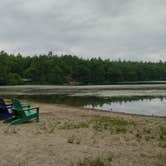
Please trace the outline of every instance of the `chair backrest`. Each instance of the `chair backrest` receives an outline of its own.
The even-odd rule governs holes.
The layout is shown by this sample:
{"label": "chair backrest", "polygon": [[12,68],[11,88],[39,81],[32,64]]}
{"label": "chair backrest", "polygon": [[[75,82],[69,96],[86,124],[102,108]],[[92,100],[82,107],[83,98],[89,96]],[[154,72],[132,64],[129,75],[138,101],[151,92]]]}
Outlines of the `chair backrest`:
{"label": "chair backrest", "polygon": [[1,113],[0,111],[1,115],[0,117],[2,117],[2,114],[11,115],[13,114],[12,108],[12,104],[6,104],[4,99],[1,97],[0,98],[0,109]]}
{"label": "chair backrest", "polygon": [[23,107],[21,103],[18,99],[14,98],[12,100],[13,105],[13,109],[16,115],[17,116],[21,117],[25,117],[26,116],[24,110],[23,112]]}
{"label": "chair backrest", "polygon": [[5,106],[5,102],[3,98],[0,98],[0,106],[4,107]]}
{"label": "chair backrest", "polygon": [[21,111],[23,108],[21,102],[17,99],[13,98],[12,100],[13,106],[13,108],[19,111]]}

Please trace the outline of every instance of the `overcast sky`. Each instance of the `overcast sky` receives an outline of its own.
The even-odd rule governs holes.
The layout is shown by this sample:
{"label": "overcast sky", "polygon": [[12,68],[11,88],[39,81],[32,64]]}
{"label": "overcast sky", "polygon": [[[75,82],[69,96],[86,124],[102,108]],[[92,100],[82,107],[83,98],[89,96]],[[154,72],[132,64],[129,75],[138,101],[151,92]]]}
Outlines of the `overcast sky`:
{"label": "overcast sky", "polygon": [[94,57],[109,58],[114,60],[118,59],[133,60],[156,61],[162,60],[166,61],[166,0],[0,0],[0,49],[12,53],[17,53],[19,52],[26,55],[42,54],[52,50],[53,53],[62,54],[73,54],[85,58]]}

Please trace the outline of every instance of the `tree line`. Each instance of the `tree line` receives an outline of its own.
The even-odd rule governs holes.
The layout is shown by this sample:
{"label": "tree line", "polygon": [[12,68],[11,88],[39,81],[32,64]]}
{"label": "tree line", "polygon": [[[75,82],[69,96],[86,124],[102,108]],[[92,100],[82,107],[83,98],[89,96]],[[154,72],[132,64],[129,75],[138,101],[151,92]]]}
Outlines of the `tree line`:
{"label": "tree line", "polygon": [[152,62],[140,62],[122,61],[120,60],[116,61],[112,61],[108,59],[104,60],[100,58],[83,59],[76,56],[68,55],[61,55],[63,56],[53,55],[51,51],[48,55],[30,56],[22,56],[21,54],[15,55],[6,53],[5,51],[0,51],[0,85],[6,85],[29,84],[38,84],[69,85],[88,85],[111,84],[116,82],[137,81],[145,81],[162,80],[166,80],[166,62],[161,61],[156,63]]}

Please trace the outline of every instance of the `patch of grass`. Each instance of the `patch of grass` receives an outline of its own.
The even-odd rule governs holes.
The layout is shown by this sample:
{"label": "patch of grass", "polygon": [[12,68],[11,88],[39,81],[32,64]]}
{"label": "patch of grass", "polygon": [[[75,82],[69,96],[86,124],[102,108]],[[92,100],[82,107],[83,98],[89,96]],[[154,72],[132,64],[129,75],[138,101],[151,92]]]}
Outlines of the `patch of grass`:
{"label": "patch of grass", "polygon": [[162,160],[162,161],[166,162],[166,152],[162,152],[164,153],[160,153],[157,155],[158,159]]}
{"label": "patch of grass", "polygon": [[136,138],[141,139],[142,137],[141,133],[139,132],[136,133]]}
{"label": "patch of grass", "polygon": [[70,122],[64,122],[64,123],[59,121],[53,120],[46,120],[48,121],[44,121],[39,125],[38,130],[36,133],[37,134],[47,133],[50,134],[55,133],[53,132],[57,129],[77,129],[84,128],[88,128],[89,126],[88,122],[74,122],[68,121]]}
{"label": "patch of grass", "polygon": [[159,143],[159,147],[164,148],[166,148],[166,141],[160,141]]}
{"label": "patch of grass", "polygon": [[81,143],[81,139],[73,135],[67,139],[67,143],[74,144],[80,144]]}
{"label": "patch of grass", "polygon": [[160,127],[160,134],[159,132],[160,136],[160,139],[165,140],[166,140],[166,127]]}
{"label": "patch of grass", "polygon": [[68,138],[67,141],[68,143],[73,144],[74,142],[75,137],[73,136],[72,136]]}
{"label": "patch of grass", "polygon": [[127,131],[127,129],[123,127],[117,127],[116,129],[116,133],[126,133]]}
{"label": "patch of grass", "polygon": [[104,116],[100,116],[102,117],[95,117],[97,118],[93,120],[96,120],[101,123],[111,123],[111,125],[113,125],[124,126],[125,124],[125,126],[131,124],[132,124],[133,126],[134,122],[130,122],[123,119],[117,119],[110,117]]}
{"label": "patch of grass", "polygon": [[151,133],[151,129],[145,128],[143,130],[144,133],[149,134]]}
{"label": "patch of grass", "polygon": [[132,126],[136,124],[134,122],[130,122],[123,119],[117,119],[109,117],[103,116],[101,117],[95,117],[95,118],[91,120],[92,126],[95,130],[99,131],[108,130],[112,132],[110,133],[126,133],[127,131],[127,126],[132,125]]}
{"label": "patch of grass", "polygon": [[106,159],[110,162],[112,162],[113,158],[113,156],[112,155],[108,155],[110,156]]}
{"label": "patch of grass", "polygon": [[55,121],[51,120],[46,120],[48,121],[43,121],[39,126],[39,128],[36,134],[49,133],[49,134],[54,133],[54,131],[56,128],[61,122],[57,121],[53,120]]}
{"label": "patch of grass", "polygon": [[151,141],[149,140],[155,139],[155,136],[151,135],[147,135],[149,136],[144,136],[144,139],[147,141]]}
{"label": "patch of grass", "polygon": [[70,122],[66,122],[61,126],[58,128],[63,129],[74,129],[87,128],[89,127],[89,124],[86,122],[80,122],[76,123]]}
{"label": "patch of grass", "polygon": [[108,166],[108,163],[107,163],[99,157],[98,157],[94,159],[85,158],[84,160],[79,160],[76,164],[72,163],[68,166]]}
{"label": "patch of grass", "polygon": [[19,134],[18,130],[20,130],[14,126],[7,126],[9,127],[5,128],[4,133],[7,134]]}

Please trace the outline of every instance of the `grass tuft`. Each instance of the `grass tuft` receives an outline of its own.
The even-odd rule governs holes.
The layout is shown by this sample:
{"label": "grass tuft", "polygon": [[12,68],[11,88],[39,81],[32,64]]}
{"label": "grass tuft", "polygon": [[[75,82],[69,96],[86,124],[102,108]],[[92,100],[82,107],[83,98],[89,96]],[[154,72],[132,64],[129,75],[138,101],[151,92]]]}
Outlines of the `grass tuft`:
{"label": "grass tuft", "polygon": [[166,128],[165,127],[161,127],[160,130],[160,134],[159,132],[160,136],[160,139],[165,140],[166,140]]}
{"label": "grass tuft", "polygon": [[72,122],[65,122],[62,126],[58,127],[61,129],[74,129],[87,128],[89,127],[89,124],[85,122],[74,123]]}
{"label": "grass tuft", "polygon": [[116,119],[109,117],[103,116],[101,117],[95,117],[95,118],[91,120],[92,126],[95,130],[99,131],[108,130],[112,133],[117,133],[115,134],[122,133],[126,133],[127,131],[127,127],[131,125],[132,125],[132,126],[136,124],[134,122],[130,122],[123,119]]}
{"label": "grass tuft", "polygon": [[166,142],[164,141],[160,141],[159,143],[159,147],[164,148],[166,148]]}
{"label": "grass tuft", "polygon": [[94,159],[85,158],[84,160],[79,160],[76,164],[72,163],[71,162],[70,166],[108,166],[108,164],[106,164],[106,162],[100,158],[98,157]]}

